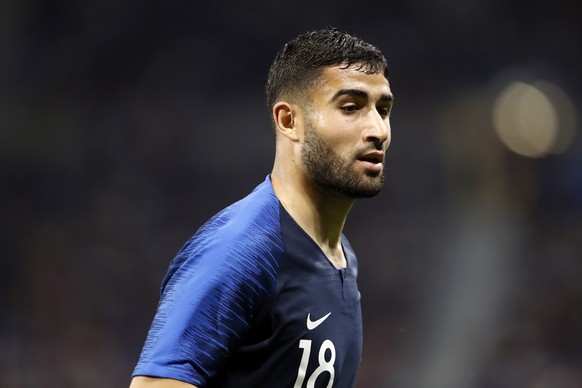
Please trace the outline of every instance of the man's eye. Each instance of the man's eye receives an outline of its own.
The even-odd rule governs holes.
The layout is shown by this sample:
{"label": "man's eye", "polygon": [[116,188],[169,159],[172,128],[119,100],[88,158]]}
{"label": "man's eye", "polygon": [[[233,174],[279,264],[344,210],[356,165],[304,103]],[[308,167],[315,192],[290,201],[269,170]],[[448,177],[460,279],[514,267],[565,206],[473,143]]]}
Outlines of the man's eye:
{"label": "man's eye", "polygon": [[354,104],[351,104],[342,106],[341,107],[340,109],[345,112],[353,112],[358,110],[358,106]]}
{"label": "man's eye", "polygon": [[387,108],[377,108],[378,112],[382,118],[385,118],[389,116],[390,110]]}

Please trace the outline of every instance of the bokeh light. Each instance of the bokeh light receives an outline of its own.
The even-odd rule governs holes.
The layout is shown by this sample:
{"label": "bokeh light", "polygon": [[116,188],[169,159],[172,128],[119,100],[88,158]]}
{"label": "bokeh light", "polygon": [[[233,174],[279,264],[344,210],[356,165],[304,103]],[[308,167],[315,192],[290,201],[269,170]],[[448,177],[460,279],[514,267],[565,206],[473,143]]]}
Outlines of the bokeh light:
{"label": "bokeh light", "polygon": [[496,133],[505,146],[517,154],[529,157],[541,157],[553,153],[560,153],[565,151],[571,143],[575,133],[576,123],[575,109],[571,100],[561,88],[554,84],[546,81],[539,81],[532,84],[516,80],[511,82],[500,92],[495,101],[493,111],[493,123]]}

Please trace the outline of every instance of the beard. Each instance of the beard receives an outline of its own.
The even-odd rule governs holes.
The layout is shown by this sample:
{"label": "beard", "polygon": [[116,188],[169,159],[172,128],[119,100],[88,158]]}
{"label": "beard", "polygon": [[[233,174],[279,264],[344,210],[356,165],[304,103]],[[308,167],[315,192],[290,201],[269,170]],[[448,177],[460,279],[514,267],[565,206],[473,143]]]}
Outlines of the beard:
{"label": "beard", "polygon": [[304,142],[301,152],[301,158],[306,170],[308,180],[317,186],[327,191],[339,193],[353,199],[373,197],[379,193],[383,187],[384,179],[383,171],[378,174],[360,172],[356,169],[357,157],[358,152],[355,152],[353,158],[346,158],[339,154],[320,137],[311,123],[306,123]]}

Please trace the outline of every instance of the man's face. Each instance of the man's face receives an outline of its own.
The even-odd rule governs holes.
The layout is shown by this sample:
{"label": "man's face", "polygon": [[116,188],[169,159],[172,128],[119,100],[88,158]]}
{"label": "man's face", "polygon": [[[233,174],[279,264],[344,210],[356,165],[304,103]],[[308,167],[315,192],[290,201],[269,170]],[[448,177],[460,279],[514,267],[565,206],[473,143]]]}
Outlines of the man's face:
{"label": "man's face", "polygon": [[388,81],[382,74],[367,74],[352,68],[331,67],[324,70],[322,83],[314,89],[311,95],[312,99],[304,126],[304,134],[301,155],[308,179],[321,188],[345,195],[350,198],[371,197],[379,193],[384,182],[384,154],[391,139],[389,116],[393,100]]}

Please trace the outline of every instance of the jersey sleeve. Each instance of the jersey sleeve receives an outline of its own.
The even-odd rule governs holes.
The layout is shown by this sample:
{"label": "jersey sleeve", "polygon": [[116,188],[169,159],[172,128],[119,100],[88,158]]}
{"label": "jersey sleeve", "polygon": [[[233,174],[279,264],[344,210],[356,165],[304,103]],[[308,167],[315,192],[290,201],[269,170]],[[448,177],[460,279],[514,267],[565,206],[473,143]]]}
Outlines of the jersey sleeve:
{"label": "jersey sleeve", "polygon": [[170,378],[201,386],[218,374],[230,355],[234,352],[275,287],[278,265],[283,250],[282,241],[277,222],[272,222],[279,217],[269,211],[278,212],[274,205],[265,215],[265,209],[242,209],[246,215],[244,222],[231,218],[228,213],[234,209],[227,209],[206,224],[181,250],[173,261],[163,282],[161,298],[140,358],[133,375],[138,375]]}

